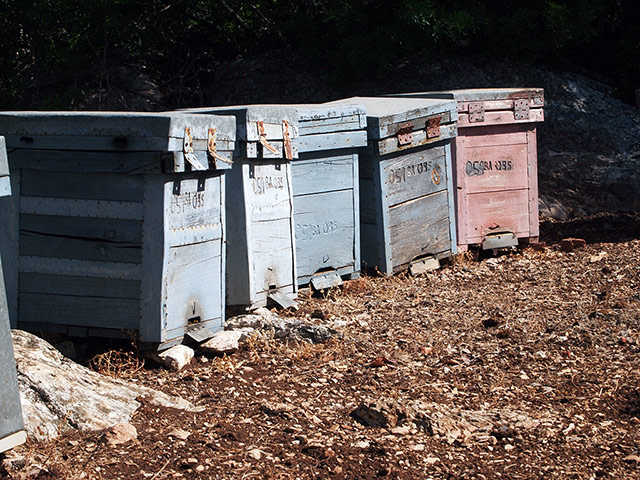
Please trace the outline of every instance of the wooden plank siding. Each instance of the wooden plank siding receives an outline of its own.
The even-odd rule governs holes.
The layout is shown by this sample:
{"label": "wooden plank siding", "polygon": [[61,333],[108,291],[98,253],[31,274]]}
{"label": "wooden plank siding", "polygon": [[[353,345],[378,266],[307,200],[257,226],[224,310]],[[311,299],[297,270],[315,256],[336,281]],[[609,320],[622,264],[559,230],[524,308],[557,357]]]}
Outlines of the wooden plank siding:
{"label": "wooden plank siding", "polygon": [[[26,438],[23,421],[17,377],[15,360],[13,350],[9,312],[5,287],[5,278],[3,274],[11,274],[4,268],[2,258],[0,257],[0,386],[0,434],[0,453],[25,442]],[[6,199],[11,193],[9,170],[4,138],[0,136],[0,200]],[[3,222],[0,235],[5,234],[4,230],[11,228],[15,224]],[[3,204],[0,208],[7,205]]]}
{"label": "wooden plank siding", "polygon": [[[235,144],[235,119],[214,116],[171,114],[28,114],[24,115],[0,113],[0,129],[5,128],[12,133],[14,147],[9,156],[11,171],[17,180],[17,197],[2,219],[15,221],[17,239],[2,235],[0,249],[9,251],[15,268],[14,314],[16,326],[71,334],[136,337],[142,342],[164,348],[180,342],[190,329],[204,325],[213,331],[222,328],[224,320],[225,220],[225,199],[224,170],[217,170],[213,158],[204,171],[174,172],[172,163],[176,155],[183,155],[185,128],[191,127],[200,158],[206,158],[208,128],[217,128],[217,150],[230,158]],[[121,137],[126,139],[127,152],[117,151],[108,142]],[[20,146],[21,136],[38,138],[38,145]],[[105,151],[92,151],[85,148],[105,148]],[[16,117],[19,125],[8,126]]]}

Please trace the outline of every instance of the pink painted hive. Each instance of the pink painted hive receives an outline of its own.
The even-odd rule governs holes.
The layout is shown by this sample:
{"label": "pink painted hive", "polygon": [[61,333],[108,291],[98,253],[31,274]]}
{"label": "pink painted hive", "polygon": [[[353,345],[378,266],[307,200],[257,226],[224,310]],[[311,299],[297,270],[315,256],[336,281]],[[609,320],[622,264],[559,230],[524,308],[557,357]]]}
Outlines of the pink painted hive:
{"label": "pink painted hive", "polygon": [[398,96],[454,98],[458,101],[458,135],[455,139],[453,151],[454,184],[456,195],[457,236],[459,249],[464,250],[470,245],[481,245],[485,250],[537,242],[539,234],[536,124],[544,120],[544,89],[532,88],[506,88],[501,89],[476,89],[406,94]]}

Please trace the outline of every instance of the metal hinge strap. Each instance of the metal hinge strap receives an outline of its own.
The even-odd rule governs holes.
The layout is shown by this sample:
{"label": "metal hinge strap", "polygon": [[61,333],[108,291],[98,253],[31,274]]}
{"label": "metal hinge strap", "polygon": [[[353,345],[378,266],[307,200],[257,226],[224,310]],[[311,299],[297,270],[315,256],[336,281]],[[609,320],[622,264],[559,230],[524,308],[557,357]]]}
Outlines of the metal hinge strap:
{"label": "metal hinge strap", "polygon": [[528,99],[518,99],[514,101],[514,120],[524,120],[530,118],[530,108]]}
{"label": "metal hinge strap", "polygon": [[187,160],[194,170],[206,170],[207,166],[203,165],[197,158],[193,146],[193,139],[191,129],[190,127],[185,127],[185,131],[183,143],[183,148],[184,158]]}
{"label": "metal hinge strap", "polygon": [[397,132],[397,136],[399,146],[411,145],[413,142],[413,124],[407,124],[402,126]]}
{"label": "metal hinge strap", "polygon": [[289,160],[293,160],[293,152],[291,140],[289,130],[289,125],[288,121],[284,120],[282,122],[282,127],[284,147],[285,158]]}
{"label": "metal hinge strap", "polygon": [[479,123],[484,122],[485,116],[484,103],[481,101],[477,102],[471,102],[468,104],[469,114],[469,123]]}
{"label": "metal hinge strap", "polygon": [[278,151],[273,145],[269,144],[266,138],[266,133],[264,127],[264,122],[262,121],[258,121],[257,123],[259,134],[259,143],[263,145],[264,148],[277,155]]}
{"label": "metal hinge strap", "polygon": [[217,153],[217,129],[211,127],[208,131],[208,148],[207,150],[210,156],[214,158],[213,159],[217,169],[217,161],[225,162],[224,163],[232,166],[233,161],[224,157]]}
{"label": "metal hinge strap", "polygon": [[428,139],[439,137],[441,133],[441,129],[440,129],[442,117],[438,116],[434,117],[428,119],[426,127],[426,133]]}

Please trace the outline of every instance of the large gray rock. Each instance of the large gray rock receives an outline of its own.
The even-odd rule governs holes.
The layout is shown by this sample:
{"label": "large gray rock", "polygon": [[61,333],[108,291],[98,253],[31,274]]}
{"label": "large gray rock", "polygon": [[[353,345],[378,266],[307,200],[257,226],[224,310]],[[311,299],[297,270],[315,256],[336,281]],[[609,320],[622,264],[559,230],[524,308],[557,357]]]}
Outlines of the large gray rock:
{"label": "large gray rock", "polygon": [[242,331],[247,337],[251,330],[265,334],[273,338],[285,341],[302,341],[315,344],[319,343],[323,343],[333,338],[343,338],[341,333],[325,325],[317,325],[308,323],[296,318],[281,317],[265,308],[262,307],[249,314],[239,315],[228,319],[225,326],[225,330]]}
{"label": "large gray rock", "polygon": [[36,336],[20,330],[13,330],[12,333],[25,428],[29,436],[41,440],[48,439],[70,430],[99,430],[130,421],[132,415],[141,405],[135,398],[141,397],[153,404],[191,411],[201,411],[202,409],[179,397],[174,397],[146,387],[102,375],[77,364],[65,357],[50,344]]}

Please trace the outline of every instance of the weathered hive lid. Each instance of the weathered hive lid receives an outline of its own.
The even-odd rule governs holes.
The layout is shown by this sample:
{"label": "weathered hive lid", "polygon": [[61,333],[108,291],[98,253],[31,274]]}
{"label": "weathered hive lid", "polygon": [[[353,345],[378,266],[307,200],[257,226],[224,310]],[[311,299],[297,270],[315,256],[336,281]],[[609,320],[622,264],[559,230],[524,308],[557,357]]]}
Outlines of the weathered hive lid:
{"label": "weathered hive lid", "polygon": [[410,98],[382,97],[353,97],[346,99],[327,103],[323,105],[333,105],[358,104],[363,106],[367,113],[367,129],[369,140],[377,141],[378,153],[385,154],[454,137],[457,133],[456,125],[457,115],[457,105],[454,100],[440,99]]}
{"label": "weathered hive lid", "polygon": [[[500,123],[529,122],[544,121],[544,90],[540,88],[484,88],[482,89],[466,89],[442,91],[421,92],[391,95],[395,97],[410,98],[454,98],[458,103],[458,112],[461,116],[459,120],[459,126],[465,126],[476,123],[487,125]],[[509,118],[492,113],[485,116],[485,112],[502,112],[514,112]]]}
{"label": "weathered hive lid", "polygon": [[294,106],[297,112],[298,139],[294,142],[299,152],[311,152],[367,146],[367,136],[366,131],[367,121],[365,108],[359,104],[337,105],[299,104]]}
{"label": "weathered hive lid", "polygon": [[[236,116],[238,123],[238,140],[247,143],[246,150],[241,153],[249,158],[266,157],[274,157],[297,158],[299,152],[304,152],[362,146],[366,143],[366,136],[354,134],[338,134],[345,132],[363,130],[366,125],[365,109],[360,105],[345,105],[327,106],[315,104],[261,104],[257,105],[192,108],[183,111],[195,113],[222,113]],[[283,149],[287,132],[291,145],[290,157]],[[275,152],[269,149],[269,146],[275,148]]]}
{"label": "weathered hive lid", "polygon": [[291,159],[297,157],[297,153],[294,149],[291,140],[297,137],[296,112],[294,108],[281,105],[246,105],[242,106],[230,106],[191,108],[180,110],[188,113],[233,115],[237,122],[237,138],[241,148],[236,151],[237,155],[249,158],[286,158]]}
{"label": "weathered hive lid", "polygon": [[4,137],[0,137],[0,196],[7,196],[11,194],[11,190],[9,178],[9,169],[6,149],[6,145]]}
{"label": "weathered hive lid", "polygon": [[234,117],[194,115],[183,113],[95,112],[0,112],[0,133],[6,136],[7,147],[11,150],[49,150],[115,152],[168,152],[177,154],[176,164],[180,172],[180,158],[187,160],[194,170],[205,170],[211,167],[206,159],[207,153],[213,157],[216,168],[227,168],[224,164],[230,161],[220,152],[232,152],[235,146],[236,129]]}

